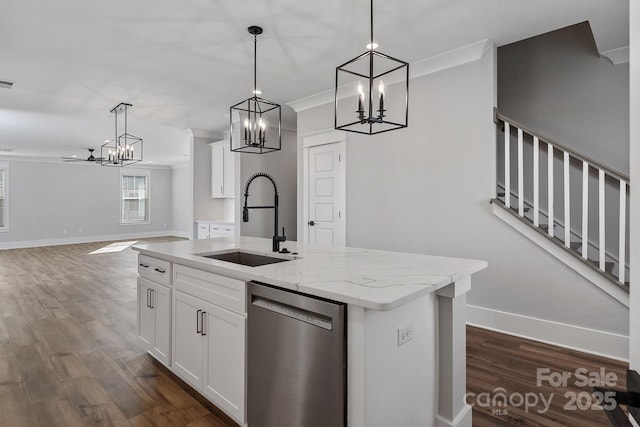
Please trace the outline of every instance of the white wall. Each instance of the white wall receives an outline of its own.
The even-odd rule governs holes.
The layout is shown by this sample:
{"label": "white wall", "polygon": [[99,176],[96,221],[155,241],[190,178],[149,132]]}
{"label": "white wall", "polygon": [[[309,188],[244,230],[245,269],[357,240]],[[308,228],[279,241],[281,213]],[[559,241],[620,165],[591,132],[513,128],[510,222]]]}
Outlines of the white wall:
{"label": "white wall", "polygon": [[193,208],[191,182],[191,168],[189,164],[185,164],[172,169],[172,219],[173,229],[175,233],[183,237],[190,237],[193,216],[192,211]]}
{"label": "white wall", "polygon": [[631,228],[630,232],[631,246],[630,260],[631,268],[631,279],[630,338],[630,368],[640,371],[640,287],[640,280],[635,279],[640,276],[640,138],[640,121],[636,118],[640,117],[640,5],[634,1],[630,1],[630,37],[631,59],[630,66],[631,70],[630,109],[631,117],[635,117],[630,124],[630,140],[631,206]]}
{"label": "white wall", "polygon": [[589,26],[586,22],[504,46],[498,48],[498,106],[501,113],[525,126],[604,164],[623,174],[629,174],[629,63],[614,65],[607,59],[599,55]]}
{"label": "white wall", "polygon": [[0,248],[105,240],[130,236],[163,235],[172,230],[172,189],[170,169],[151,169],[150,189],[151,193],[150,218],[151,224],[139,225],[120,225],[119,189],[121,168],[103,167],[94,164],[60,163],[9,160],[9,231],[0,233]]}
{"label": "white wall", "polygon": [[[244,200],[244,187],[247,181],[254,173],[265,172],[274,178],[278,187],[279,197],[279,227],[278,234],[282,234],[282,227],[285,227],[285,233],[288,240],[297,241],[296,213],[297,205],[297,159],[296,132],[282,129],[282,150],[261,155],[251,154],[241,154],[240,169],[241,167],[240,180],[241,193],[237,199],[237,208],[240,213]],[[241,235],[246,236],[271,238],[273,234],[273,210],[250,210],[250,219],[248,223],[241,222]],[[267,179],[258,178],[251,185],[248,205],[273,205],[273,187]],[[281,247],[287,247],[285,242]]]}
{"label": "white wall", "polygon": [[[472,290],[468,297],[468,305],[622,335],[628,335],[627,309],[493,215],[489,204],[495,180],[495,128],[493,122],[493,107],[495,103],[495,52],[491,49],[481,60],[427,75],[411,81],[409,128],[372,136],[349,134],[347,144],[347,245],[352,246],[489,260],[489,268],[474,276]],[[298,112],[298,135],[333,127],[333,104],[325,105]],[[531,336],[527,330],[521,334]]]}

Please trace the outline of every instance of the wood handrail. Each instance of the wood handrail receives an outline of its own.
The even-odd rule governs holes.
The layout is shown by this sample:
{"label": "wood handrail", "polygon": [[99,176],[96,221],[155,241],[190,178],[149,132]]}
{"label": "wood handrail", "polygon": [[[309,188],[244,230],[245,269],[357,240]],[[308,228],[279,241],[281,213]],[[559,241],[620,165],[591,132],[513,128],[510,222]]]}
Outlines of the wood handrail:
{"label": "wood handrail", "polygon": [[581,154],[570,148],[542,135],[511,119],[497,112],[496,113],[496,124],[498,120],[508,123],[530,135],[538,137],[539,140],[547,144],[549,144],[565,152],[567,152],[573,157],[582,161],[585,161],[591,165],[605,171],[609,175],[627,183],[627,189],[630,181],[629,177],[621,173],[616,171],[605,165],[587,156]]}

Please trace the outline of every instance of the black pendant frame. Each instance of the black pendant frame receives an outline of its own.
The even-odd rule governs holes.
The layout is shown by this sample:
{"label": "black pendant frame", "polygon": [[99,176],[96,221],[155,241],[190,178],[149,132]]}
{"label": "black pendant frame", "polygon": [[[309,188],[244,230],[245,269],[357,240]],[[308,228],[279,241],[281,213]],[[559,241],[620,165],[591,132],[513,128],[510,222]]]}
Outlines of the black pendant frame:
{"label": "black pendant frame", "polygon": [[[263,154],[275,151],[281,150],[281,106],[275,102],[267,100],[258,96],[257,83],[257,35],[263,34],[263,29],[258,26],[250,26],[247,31],[254,36],[254,75],[253,96],[230,107],[230,150],[234,152],[257,154]],[[277,126],[269,125],[273,123],[277,120]],[[237,122],[237,127],[233,125]]]}
{"label": "black pendant frame", "polygon": [[[408,127],[409,69],[409,63],[377,51],[373,36],[373,0],[370,0],[370,43],[367,51],[337,67],[335,75],[334,108],[334,129],[370,135],[381,133]],[[387,84],[392,84],[394,88],[404,90],[404,112],[391,114],[392,119],[388,119],[389,115],[384,103],[386,99],[382,77],[388,78]],[[355,95],[358,107],[354,110],[339,108],[340,101],[346,98],[351,99]],[[376,110],[373,101],[375,84],[379,83],[379,103]],[[355,78],[363,79],[358,81],[358,92],[349,92]],[[396,100],[391,107],[396,108],[403,103]],[[368,92],[362,86],[362,82],[366,82]],[[342,118],[341,115],[354,114],[349,117]],[[351,82],[343,83],[350,78]]]}
{"label": "black pendant frame", "polygon": [[[115,134],[114,138],[102,144],[101,149],[100,162],[101,166],[122,167],[141,162],[143,159],[143,139],[132,134],[128,133],[128,111],[132,106],[132,104],[124,103],[120,103],[109,111],[115,115]],[[118,136],[118,114],[124,113],[124,133]]]}

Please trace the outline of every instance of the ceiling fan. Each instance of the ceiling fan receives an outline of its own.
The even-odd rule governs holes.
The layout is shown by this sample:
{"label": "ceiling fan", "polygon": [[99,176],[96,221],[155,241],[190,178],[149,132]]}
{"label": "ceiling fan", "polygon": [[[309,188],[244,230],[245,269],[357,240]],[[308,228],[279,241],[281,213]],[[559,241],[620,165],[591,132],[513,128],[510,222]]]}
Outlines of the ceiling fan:
{"label": "ceiling fan", "polygon": [[61,157],[62,160],[63,158],[63,162],[85,161],[90,162],[98,162],[104,158],[94,156],[93,153],[96,149],[89,148],[88,150],[89,152],[89,156],[85,159],[80,158],[76,157]]}

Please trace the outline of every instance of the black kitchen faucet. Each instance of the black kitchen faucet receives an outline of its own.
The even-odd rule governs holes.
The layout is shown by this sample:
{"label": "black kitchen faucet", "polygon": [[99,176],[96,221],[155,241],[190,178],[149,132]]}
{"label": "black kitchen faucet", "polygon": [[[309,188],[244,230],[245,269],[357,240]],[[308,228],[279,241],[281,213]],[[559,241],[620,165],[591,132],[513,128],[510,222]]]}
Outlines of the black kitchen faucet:
{"label": "black kitchen faucet", "polygon": [[[275,252],[279,252],[280,248],[280,242],[286,241],[286,237],[284,231],[284,226],[282,229],[282,235],[278,236],[278,192],[275,180],[269,175],[263,172],[259,172],[250,177],[245,185],[243,213],[243,222],[249,222],[249,209],[274,209],[274,234],[272,240],[272,250]],[[247,202],[249,194],[249,187],[254,180],[260,177],[267,178],[272,184],[274,188],[274,201],[273,206],[248,206]]]}

